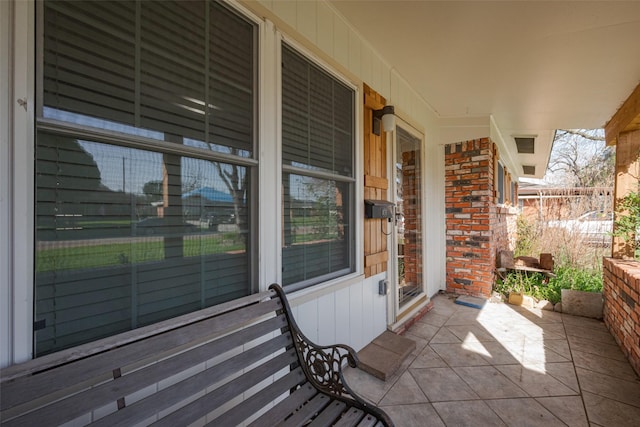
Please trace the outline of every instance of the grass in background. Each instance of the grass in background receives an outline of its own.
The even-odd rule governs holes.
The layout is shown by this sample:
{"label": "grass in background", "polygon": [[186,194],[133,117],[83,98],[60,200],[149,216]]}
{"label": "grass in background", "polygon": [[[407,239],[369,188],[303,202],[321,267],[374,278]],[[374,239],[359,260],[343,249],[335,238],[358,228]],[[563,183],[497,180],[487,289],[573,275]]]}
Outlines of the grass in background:
{"label": "grass in background", "polygon": [[585,212],[609,206],[609,202],[597,197],[572,200],[572,205],[563,205],[561,212],[552,206],[540,211],[537,219],[528,219],[521,215],[517,221],[518,236],[513,256],[532,256],[538,258],[541,253],[551,253],[554,258],[556,278],[550,278],[538,273],[512,271],[507,274],[504,280],[498,278],[493,289],[507,296],[511,292],[520,292],[540,300],[545,299],[555,304],[560,301],[561,289],[570,289],[586,291],[601,291],[603,283],[602,272],[602,258],[611,255],[610,238],[606,235],[598,245],[577,231],[547,227],[548,221],[560,219],[575,218]]}

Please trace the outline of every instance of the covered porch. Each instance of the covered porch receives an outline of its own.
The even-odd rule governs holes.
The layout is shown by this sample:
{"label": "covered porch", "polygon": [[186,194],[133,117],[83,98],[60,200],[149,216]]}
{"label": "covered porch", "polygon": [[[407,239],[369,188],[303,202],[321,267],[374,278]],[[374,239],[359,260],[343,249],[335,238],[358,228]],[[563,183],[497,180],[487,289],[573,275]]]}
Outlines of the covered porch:
{"label": "covered porch", "polygon": [[640,417],[640,380],[602,321],[559,313],[499,303],[487,303],[481,310],[453,303],[456,296],[443,293],[433,298],[434,307],[404,334],[417,343],[416,349],[395,374],[385,382],[357,369],[347,371],[347,381],[356,391],[384,409],[398,426],[630,426],[636,426]]}
{"label": "covered porch", "polygon": [[[640,56],[636,55],[640,29],[640,2],[454,2],[229,0],[167,3],[160,13],[152,2],[86,3],[113,9],[111,16],[83,10],[80,3],[18,1],[0,2],[0,86],[3,96],[0,113],[0,366],[4,368],[85,344],[93,350],[97,340],[149,325],[263,291],[273,282],[284,284],[301,330],[318,344],[346,343],[359,351],[384,330],[404,331],[419,344],[396,377],[381,383],[356,370],[348,374],[355,389],[390,412],[398,425],[524,425],[539,422],[572,425],[633,425],[639,414],[640,319],[638,273],[627,274],[628,245],[616,240],[607,277],[605,323],[500,305],[488,305],[481,311],[454,305],[450,294],[489,295],[493,283],[496,253],[512,244],[518,179],[544,176],[556,129],[607,127],[607,141],[620,152],[615,199],[633,188],[640,131]],[[60,251],[47,266],[40,261],[53,244],[66,250],[82,244],[96,248],[108,238],[110,258],[80,255],[80,265],[66,265],[71,257]],[[146,216],[171,217],[168,235],[143,236]],[[396,127],[374,132],[376,114],[395,105]],[[129,55],[127,74],[110,76],[122,53],[106,49],[118,39]],[[97,209],[86,209],[86,197],[64,198],[81,179]],[[368,214],[365,200],[391,204],[397,210],[375,216]],[[122,119],[105,79],[117,85],[128,115]],[[104,229],[102,235],[74,223],[91,214]],[[76,86],[96,96],[97,111],[87,112]],[[242,68],[243,82],[233,82],[237,69],[218,71],[216,60]],[[319,98],[298,121],[298,100]],[[149,260],[137,253],[138,244],[152,242]],[[50,201],[56,209],[42,210],[47,236],[35,212]],[[64,36],[72,47],[71,65],[65,65]],[[225,200],[203,196],[212,189],[225,192]],[[123,215],[127,236],[110,218]],[[93,332],[94,313],[107,319]],[[239,47],[243,60],[223,55]],[[76,180],[57,176],[69,166]],[[114,31],[108,21],[127,26],[126,32]],[[241,32],[232,28],[245,28],[243,44],[232,38]],[[144,172],[133,189],[131,173]],[[103,206],[110,203],[121,208],[109,214]],[[157,34],[177,43],[164,47]],[[193,29],[196,42],[182,36]],[[128,252],[118,251],[125,237]],[[191,69],[193,81],[181,81]],[[194,49],[187,62],[185,46]]]}

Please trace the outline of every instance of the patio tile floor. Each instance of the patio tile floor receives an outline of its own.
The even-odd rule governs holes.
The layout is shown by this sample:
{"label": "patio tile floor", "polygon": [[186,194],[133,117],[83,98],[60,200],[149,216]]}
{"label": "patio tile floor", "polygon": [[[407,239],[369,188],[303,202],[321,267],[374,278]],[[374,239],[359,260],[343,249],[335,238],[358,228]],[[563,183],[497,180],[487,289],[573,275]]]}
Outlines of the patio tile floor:
{"label": "patio tile floor", "polygon": [[433,298],[434,308],[407,331],[406,336],[416,341],[416,349],[403,363],[398,372],[385,382],[357,369],[346,368],[345,374],[348,384],[359,394],[387,411],[398,427],[407,426],[600,426],[640,426],[640,381],[602,322],[591,319],[499,303],[487,303],[481,310],[456,304],[452,295],[441,294]]}

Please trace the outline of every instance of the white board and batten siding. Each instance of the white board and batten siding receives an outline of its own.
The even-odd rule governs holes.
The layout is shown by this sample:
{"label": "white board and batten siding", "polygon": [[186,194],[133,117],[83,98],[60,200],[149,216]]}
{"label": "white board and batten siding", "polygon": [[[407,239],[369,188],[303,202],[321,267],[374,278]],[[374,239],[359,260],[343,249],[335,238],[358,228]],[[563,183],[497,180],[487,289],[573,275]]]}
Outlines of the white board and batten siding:
{"label": "white board and batten siding", "polygon": [[295,294],[290,297],[290,302],[295,319],[303,333],[312,341],[321,345],[328,345],[338,343],[343,343],[352,346],[357,352],[361,349],[386,329],[386,296],[378,295],[378,282],[386,277],[384,273],[361,280],[356,280],[346,286],[337,285],[333,288],[328,288],[317,297],[310,295],[297,298]]}

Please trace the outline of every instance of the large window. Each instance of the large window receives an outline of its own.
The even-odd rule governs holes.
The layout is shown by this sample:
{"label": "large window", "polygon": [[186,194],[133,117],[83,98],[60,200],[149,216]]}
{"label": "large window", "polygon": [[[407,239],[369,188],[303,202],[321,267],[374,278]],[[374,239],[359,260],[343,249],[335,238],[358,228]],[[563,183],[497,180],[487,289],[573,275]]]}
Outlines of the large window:
{"label": "large window", "polygon": [[35,334],[35,355],[42,355],[252,293],[252,232],[251,209],[255,186],[257,26],[220,3],[209,1],[170,2],[126,1],[46,1],[41,8],[39,89],[40,97],[36,153]]}
{"label": "large window", "polygon": [[285,44],[282,49],[282,105],[283,223],[282,277],[283,285],[296,288],[309,285],[353,271],[354,255],[352,212],[353,204],[354,107],[354,91]]}

